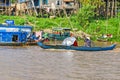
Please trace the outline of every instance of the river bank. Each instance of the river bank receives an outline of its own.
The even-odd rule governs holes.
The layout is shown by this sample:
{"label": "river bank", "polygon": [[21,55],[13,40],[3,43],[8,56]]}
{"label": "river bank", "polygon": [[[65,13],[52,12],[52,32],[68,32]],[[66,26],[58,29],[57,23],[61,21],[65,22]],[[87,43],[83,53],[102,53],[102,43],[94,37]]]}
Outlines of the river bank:
{"label": "river bank", "polygon": [[64,18],[58,17],[53,19],[47,18],[40,18],[32,16],[10,16],[0,15],[1,19],[0,17],[0,23],[4,23],[5,20],[14,20],[16,25],[28,25],[33,26],[33,31],[45,30],[47,29],[52,30],[53,27],[65,27],[73,29],[70,31],[76,36],[80,36],[81,32],[83,32],[89,35],[90,35],[93,40],[97,40],[97,38],[103,34],[112,34],[113,37],[110,39],[108,40],[111,41],[116,42],[120,42],[120,21],[117,17],[108,19],[106,20],[107,19],[102,19],[102,18],[98,20],[99,19],[91,19],[91,22],[86,25],[88,26],[82,26],[75,20],[76,19],[72,17],[74,16],[68,17],[70,18],[66,18],[62,17]]}

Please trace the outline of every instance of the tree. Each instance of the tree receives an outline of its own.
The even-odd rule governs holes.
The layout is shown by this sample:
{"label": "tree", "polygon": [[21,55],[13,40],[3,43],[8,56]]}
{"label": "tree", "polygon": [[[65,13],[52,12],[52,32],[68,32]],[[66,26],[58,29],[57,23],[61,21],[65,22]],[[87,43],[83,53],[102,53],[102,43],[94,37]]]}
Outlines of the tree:
{"label": "tree", "polygon": [[79,9],[78,13],[77,14],[77,19],[76,19],[80,24],[80,25],[84,27],[88,26],[89,23],[91,18],[94,17],[94,11],[95,7],[88,4],[89,5],[83,5],[83,7]]}
{"label": "tree", "polygon": [[11,0],[12,3],[14,3],[18,0]]}
{"label": "tree", "polygon": [[95,16],[104,15],[104,11],[103,6],[104,8],[105,2],[102,0],[79,0],[79,1],[83,7],[83,5],[88,5],[88,4],[92,6],[95,6],[96,7],[94,11],[95,11]]}
{"label": "tree", "polygon": [[110,17],[108,16],[113,17],[116,15],[117,15],[117,9],[118,9],[120,5],[118,4],[120,4],[120,0],[104,0],[106,5],[105,4],[106,8],[105,6],[106,12],[106,17]]}

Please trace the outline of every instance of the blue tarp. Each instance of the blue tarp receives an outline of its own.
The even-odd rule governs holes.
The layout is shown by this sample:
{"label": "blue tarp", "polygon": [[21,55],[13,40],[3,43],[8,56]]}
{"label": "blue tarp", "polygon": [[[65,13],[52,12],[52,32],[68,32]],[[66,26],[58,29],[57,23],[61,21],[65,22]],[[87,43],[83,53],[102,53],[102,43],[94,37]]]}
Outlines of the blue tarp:
{"label": "blue tarp", "polygon": [[[39,6],[40,4],[40,0],[33,0],[35,6]],[[30,0],[18,0],[19,3],[22,3],[28,1],[32,1]]]}
{"label": "blue tarp", "polygon": [[5,23],[7,23],[9,25],[14,25],[14,20],[6,20]]}

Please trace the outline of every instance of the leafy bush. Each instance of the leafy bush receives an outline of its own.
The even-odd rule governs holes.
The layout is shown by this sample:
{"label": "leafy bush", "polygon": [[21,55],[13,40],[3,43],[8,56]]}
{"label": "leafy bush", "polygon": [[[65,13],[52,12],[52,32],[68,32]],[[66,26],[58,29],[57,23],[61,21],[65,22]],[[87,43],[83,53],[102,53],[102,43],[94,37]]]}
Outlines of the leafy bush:
{"label": "leafy bush", "polygon": [[94,11],[95,7],[88,4],[89,5],[83,5],[83,7],[79,9],[78,13],[77,14],[77,20],[81,26],[85,27],[89,25],[90,19],[94,17]]}

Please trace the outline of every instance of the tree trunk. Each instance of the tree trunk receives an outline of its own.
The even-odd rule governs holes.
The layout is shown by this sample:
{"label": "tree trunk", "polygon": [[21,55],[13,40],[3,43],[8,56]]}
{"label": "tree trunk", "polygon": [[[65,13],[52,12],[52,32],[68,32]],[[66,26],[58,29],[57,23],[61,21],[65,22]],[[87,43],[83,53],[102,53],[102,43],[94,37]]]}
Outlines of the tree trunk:
{"label": "tree trunk", "polygon": [[107,0],[106,3],[106,16],[108,19],[109,7],[109,1]]}
{"label": "tree trunk", "polygon": [[106,13],[106,17],[108,18],[110,14],[110,10],[109,7],[110,9],[110,4],[109,0],[107,0],[107,1],[106,5],[107,3],[106,8],[107,8]]}
{"label": "tree trunk", "polygon": [[111,10],[111,17],[113,17],[114,9],[114,2],[115,4],[114,0],[112,0],[112,2],[111,7],[112,5]]}
{"label": "tree trunk", "polygon": [[114,4],[115,6],[114,15],[117,15],[117,1],[115,0]]}
{"label": "tree trunk", "polygon": [[5,14],[7,14],[7,11],[6,0],[5,1],[4,5],[5,3]]}

